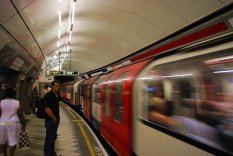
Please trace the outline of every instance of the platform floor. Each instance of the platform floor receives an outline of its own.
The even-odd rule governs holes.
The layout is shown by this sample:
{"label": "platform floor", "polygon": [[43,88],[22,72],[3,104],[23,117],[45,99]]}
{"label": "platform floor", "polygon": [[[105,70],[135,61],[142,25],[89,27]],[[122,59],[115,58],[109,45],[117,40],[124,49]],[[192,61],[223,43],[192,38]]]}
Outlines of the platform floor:
{"label": "platform floor", "polygon": [[[103,156],[107,155],[107,154],[103,147],[98,140],[94,134],[82,119],[66,105],[61,102],[60,105],[60,113],[61,119],[58,131],[58,138],[56,141],[56,152],[64,156]],[[43,156],[43,149],[45,134],[44,120],[39,119],[34,115],[30,115],[26,117],[28,121],[27,123],[26,130],[28,131],[30,140],[30,146],[19,149],[16,150],[15,156]]]}

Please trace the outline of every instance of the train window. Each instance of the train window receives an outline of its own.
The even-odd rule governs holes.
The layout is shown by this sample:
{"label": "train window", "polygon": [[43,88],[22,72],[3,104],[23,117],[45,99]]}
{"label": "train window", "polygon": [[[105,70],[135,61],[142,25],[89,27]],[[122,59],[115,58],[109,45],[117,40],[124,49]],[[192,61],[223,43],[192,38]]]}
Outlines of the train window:
{"label": "train window", "polygon": [[116,83],[115,93],[114,108],[114,119],[122,123],[123,123],[123,109],[124,111],[123,104],[123,90],[124,80],[126,76],[127,76],[129,72],[126,72],[122,73],[118,79],[118,81]]}
{"label": "train window", "polygon": [[139,113],[140,118],[152,124],[159,125],[170,129],[198,141],[212,145],[218,148],[223,148],[226,150],[233,149],[232,143],[233,139],[233,56],[228,54],[231,52],[227,50],[225,51],[192,55],[188,54],[179,55],[175,57],[170,57],[170,60],[162,64],[151,65],[141,73],[138,79],[138,92],[140,95],[138,98],[140,108]]}
{"label": "train window", "polygon": [[110,99],[111,95],[111,85],[113,81],[112,81],[114,77],[115,76],[111,76],[107,81],[106,83],[105,81],[104,90],[104,111],[107,116],[110,116],[110,112],[111,112],[110,107],[110,103],[111,101],[110,102],[111,97]]}
{"label": "train window", "polygon": [[80,96],[83,96],[84,92],[84,85],[82,83],[79,88],[80,94]]}

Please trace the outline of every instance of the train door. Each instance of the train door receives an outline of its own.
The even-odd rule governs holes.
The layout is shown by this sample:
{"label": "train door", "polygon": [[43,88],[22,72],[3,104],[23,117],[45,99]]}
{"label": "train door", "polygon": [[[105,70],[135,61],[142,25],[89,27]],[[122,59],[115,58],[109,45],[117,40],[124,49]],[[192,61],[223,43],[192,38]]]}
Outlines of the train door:
{"label": "train door", "polygon": [[90,78],[87,85],[87,99],[86,103],[87,101],[86,105],[87,111],[85,115],[88,119],[90,122],[91,118],[91,106],[92,108],[91,102],[92,96],[91,92],[91,88],[93,83],[97,78],[99,76],[95,76],[95,77]]}
{"label": "train door", "polygon": [[67,87],[67,91],[66,98],[69,102],[70,104],[70,99],[71,95],[70,90],[71,86],[70,88],[70,82],[68,82]]}
{"label": "train door", "polygon": [[83,108],[83,88],[82,90],[83,86],[82,88],[82,83],[84,83],[85,79],[78,87],[79,93],[79,100],[78,104],[81,111]]}
{"label": "train door", "polygon": [[102,116],[101,121],[102,119],[101,132],[108,141],[111,142],[114,140],[112,134],[113,129],[112,125],[113,121],[112,115],[113,117],[113,112],[111,104],[114,99],[112,97],[113,91],[113,87],[114,75],[112,75],[106,79],[101,87],[101,93],[104,93],[100,96],[102,96],[101,100],[102,104],[101,110],[102,114],[101,114]]}
{"label": "train door", "polygon": [[75,104],[77,107],[80,103],[79,92],[78,88],[79,90],[79,86],[75,86],[77,87],[77,92],[73,93],[75,94]]}
{"label": "train door", "polygon": [[79,80],[81,81],[75,83],[74,88],[74,97],[75,95],[74,100],[74,104],[80,108],[80,87],[83,80]]}
{"label": "train door", "polygon": [[102,75],[102,76],[95,80],[92,86],[92,94],[91,109],[92,121],[91,121],[93,125],[96,130],[100,131],[101,121],[101,87],[100,89],[101,85],[101,84],[103,80],[106,76],[107,75]]}
{"label": "train door", "polygon": [[131,116],[130,114],[131,110],[130,95],[130,85],[129,72],[122,71],[124,72],[120,72],[119,76],[117,77],[117,81],[115,81],[113,87],[114,89],[113,94],[113,98],[114,100],[112,105],[113,107],[113,135],[115,139],[112,141],[114,141],[114,145],[117,149],[118,150],[120,155],[130,155],[131,149],[131,142],[130,123],[129,121]]}
{"label": "train door", "polygon": [[70,93],[71,91],[70,95],[71,93],[70,102],[73,106],[74,104],[74,82],[70,87]]}
{"label": "train door", "polygon": [[90,84],[90,83],[92,79],[87,79],[89,80],[86,80],[82,87],[83,87],[84,91],[83,105],[84,113],[85,117],[89,120],[90,120],[90,86],[89,88]]}
{"label": "train door", "polygon": [[87,107],[87,101],[88,95],[87,97],[88,93],[87,87],[88,85],[88,79],[85,84],[83,86],[84,91],[83,102],[83,112],[86,117],[87,117],[88,110]]}
{"label": "train door", "polygon": [[80,86],[80,100],[81,110],[84,111],[83,108],[84,110],[85,96],[85,85],[88,80],[84,80],[82,84]]}
{"label": "train door", "polygon": [[87,95],[86,100],[86,110],[85,115],[90,122],[91,116],[90,112],[91,110],[91,103],[90,105],[91,101],[91,89],[92,79],[94,78],[91,78],[88,82],[88,83],[86,87],[86,97]]}

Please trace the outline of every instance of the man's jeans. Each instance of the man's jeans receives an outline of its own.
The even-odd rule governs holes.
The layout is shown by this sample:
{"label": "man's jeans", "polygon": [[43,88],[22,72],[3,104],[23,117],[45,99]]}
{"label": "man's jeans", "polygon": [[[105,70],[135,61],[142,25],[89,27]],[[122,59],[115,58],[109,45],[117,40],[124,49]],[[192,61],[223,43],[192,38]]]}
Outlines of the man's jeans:
{"label": "man's jeans", "polygon": [[55,141],[57,137],[57,131],[59,123],[60,122],[56,122],[56,123],[51,120],[46,119],[45,121],[46,133],[45,141],[44,146],[44,155],[47,156],[52,156],[56,155],[55,150]]}

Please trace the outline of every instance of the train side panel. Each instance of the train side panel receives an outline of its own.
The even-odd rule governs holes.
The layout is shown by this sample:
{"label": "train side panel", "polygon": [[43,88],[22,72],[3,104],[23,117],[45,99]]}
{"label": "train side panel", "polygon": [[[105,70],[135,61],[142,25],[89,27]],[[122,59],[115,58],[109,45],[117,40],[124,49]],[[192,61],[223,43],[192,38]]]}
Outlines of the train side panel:
{"label": "train side panel", "polygon": [[96,77],[93,77],[85,81],[82,85],[82,87],[84,91],[83,106],[84,111],[83,111],[86,118],[90,121],[91,121],[91,89],[92,83],[96,80],[98,76],[94,76]]}
{"label": "train side panel", "polygon": [[[233,103],[232,97],[233,89],[232,77],[233,77],[232,71],[233,67],[232,60],[233,42],[228,43],[209,48],[203,49],[198,51],[182,53],[165,57],[154,61],[145,68],[139,75],[134,84],[134,98],[133,120],[134,125],[133,140],[133,150],[138,155],[212,155],[206,151],[211,151],[218,155],[217,152],[225,152],[233,154],[231,141],[233,141],[232,121]],[[205,146],[205,150],[200,148]]]}
{"label": "train side panel", "polygon": [[83,81],[84,80],[79,80],[81,81],[77,81],[74,85],[74,103],[78,108],[82,108],[80,106],[80,86]]}
{"label": "train side panel", "polygon": [[102,88],[102,95],[103,93],[102,100],[103,101],[102,108],[102,122],[101,131],[103,134],[118,153],[120,155],[125,155],[123,156],[131,155],[132,135],[132,120],[131,122],[132,114],[131,112],[132,108],[131,100],[132,96],[131,94],[132,92],[132,84],[134,80],[135,75],[151,60],[147,60],[142,62],[125,67],[117,70],[113,72],[106,76],[106,78],[103,83]]}

